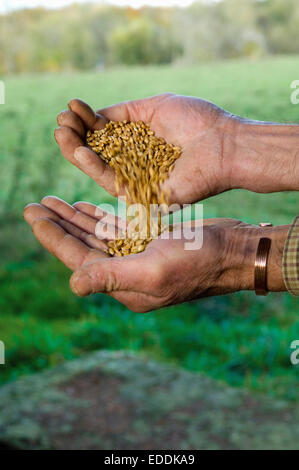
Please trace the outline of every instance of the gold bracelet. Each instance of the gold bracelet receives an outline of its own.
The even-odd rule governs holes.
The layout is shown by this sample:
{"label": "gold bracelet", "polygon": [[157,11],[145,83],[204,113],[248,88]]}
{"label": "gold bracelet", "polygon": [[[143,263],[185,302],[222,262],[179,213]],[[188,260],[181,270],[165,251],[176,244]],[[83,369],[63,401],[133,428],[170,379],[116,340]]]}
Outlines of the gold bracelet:
{"label": "gold bracelet", "polygon": [[[260,240],[258,245],[255,263],[254,278],[254,282],[255,292],[257,296],[264,296],[268,295],[267,282],[267,266],[268,258],[271,246],[271,239],[263,237]],[[268,223],[259,223],[260,227],[272,227],[272,224]]]}

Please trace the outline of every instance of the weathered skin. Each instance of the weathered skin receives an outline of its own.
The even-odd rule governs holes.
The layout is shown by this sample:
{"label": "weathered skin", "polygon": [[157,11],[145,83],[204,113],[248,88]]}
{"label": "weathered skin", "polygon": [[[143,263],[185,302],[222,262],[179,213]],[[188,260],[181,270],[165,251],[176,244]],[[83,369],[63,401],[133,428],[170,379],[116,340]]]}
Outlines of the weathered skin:
{"label": "weathered skin", "polygon": [[226,386],[200,374],[194,374],[172,367],[163,365],[129,353],[100,351],[66,363],[51,370],[21,379],[0,389],[0,446],[31,449],[201,449],[298,449],[299,435],[298,423],[299,413],[298,406]]}

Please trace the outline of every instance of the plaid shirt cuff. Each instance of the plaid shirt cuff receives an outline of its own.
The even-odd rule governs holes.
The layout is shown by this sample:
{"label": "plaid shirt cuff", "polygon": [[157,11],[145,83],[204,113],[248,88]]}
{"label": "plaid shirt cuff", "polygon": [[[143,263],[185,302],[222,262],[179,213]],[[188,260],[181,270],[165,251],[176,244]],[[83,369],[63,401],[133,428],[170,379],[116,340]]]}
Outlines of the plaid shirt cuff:
{"label": "plaid shirt cuff", "polygon": [[284,249],[283,258],[283,275],[285,284],[287,289],[289,293],[295,296],[299,296],[299,215],[295,220],[288,234]]}

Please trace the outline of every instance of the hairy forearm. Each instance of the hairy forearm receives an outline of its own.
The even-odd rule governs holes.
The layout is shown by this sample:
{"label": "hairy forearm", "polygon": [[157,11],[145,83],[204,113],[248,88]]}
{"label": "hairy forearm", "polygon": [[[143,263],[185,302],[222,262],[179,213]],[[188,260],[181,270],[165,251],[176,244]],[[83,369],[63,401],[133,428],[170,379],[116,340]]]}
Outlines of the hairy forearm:
{"label": "hairy forearm", "polygon": [[254,121],[249,121],[239,118],[233,118],[231,127],[226,139],[225,146],[225,159],[231,159],[230,187],[235,188],[240,188],[262,193],[281,191],[288,191],[299,190],[299,125],[287,125]]}

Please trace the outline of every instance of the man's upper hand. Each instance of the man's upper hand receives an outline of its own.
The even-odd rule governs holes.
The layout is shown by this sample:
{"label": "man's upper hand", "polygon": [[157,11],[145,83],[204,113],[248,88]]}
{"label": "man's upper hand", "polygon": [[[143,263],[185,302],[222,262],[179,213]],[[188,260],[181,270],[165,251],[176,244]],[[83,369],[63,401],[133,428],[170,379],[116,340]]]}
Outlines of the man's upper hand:
{"label": "man's upper hand", "polygon": [[174,170],[164,185],[169,188],[171,196],[171,202],[180,204],[196,202],[212,195],[217,194],[230,188],[230,178],[231,170],[230,166],[224,164],[226,159],[224,153],[226,147],[225,140],[230,131],[233,119],[230,114],[210,102],[197,98],[181,96],[169,93],[148,98],[120,103],[94,112],[87,104],[76,98],[69,103],[69,110],[61,112],[58,117],[59,126],[55,132],[55,137],[64,157],[79,168],[110,193],[115,195],[114,174],[113,170],[107,165],[91,150],[84,146],[85,134],[88,129],[102,129],[109,120],[145,121],[157,135],[163,137],[166,141],[182,148],[182,155],[176,162]]}

